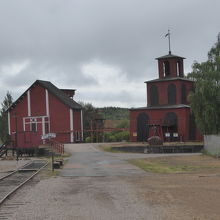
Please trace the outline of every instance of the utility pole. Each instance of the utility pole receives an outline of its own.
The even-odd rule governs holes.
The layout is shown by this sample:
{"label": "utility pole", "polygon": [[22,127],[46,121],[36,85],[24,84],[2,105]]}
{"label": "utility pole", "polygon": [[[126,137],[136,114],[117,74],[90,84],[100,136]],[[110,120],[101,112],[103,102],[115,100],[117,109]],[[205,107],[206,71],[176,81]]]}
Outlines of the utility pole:
{"label": "utility pole", "polygon": [[[18,129],[17,118],[17,114],[15,111],[14,115],[15,121],[15,141],[16,155],[16,159],[18,162]],[[14,153],[14,148],[13,151]]]}

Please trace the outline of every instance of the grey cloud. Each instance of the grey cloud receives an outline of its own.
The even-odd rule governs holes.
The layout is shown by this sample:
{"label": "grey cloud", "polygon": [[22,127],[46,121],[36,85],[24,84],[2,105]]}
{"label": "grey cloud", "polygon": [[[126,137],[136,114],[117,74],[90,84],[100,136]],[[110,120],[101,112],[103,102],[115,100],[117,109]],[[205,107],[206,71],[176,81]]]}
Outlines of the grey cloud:
{"label": "grey cloud", "polygon": [[[204,60],[209,49],[215,41],[219,28],[218,22],[220,18],[219,10],[220,4],[218,0],[209,1],[189,0],[182,1],[170,0],[165,1],[161,0],[129,0],[67,0],[63,1],[57,0],[20,0],[14,1],[0,1],[0,25],[1,29],[0,40],[0,67],[25,60],[30,60],[30,65],[15,76],[9,77],[6,73],[0,76],[3,90],[29,86],[35,79],[46,79],[64,87],[81,87],[98,84],[95,79],[87,76],[81,71],[81,66],[97,59],[106,64],[118,67],[132,81],[140,83],[148,79],[156,77],[157,69],[157,64],[154,58],[166,54],[168,50],[167,40],[164,36],[168,28],[171,28],[172,53],[187,57],[185,68],[189,69],[194,60]],[[134,97],[130,97],[132,101],[136,102]],[[120,93],[117,98],[120,99]],[[101,98],[105,98],[97,94]]]}

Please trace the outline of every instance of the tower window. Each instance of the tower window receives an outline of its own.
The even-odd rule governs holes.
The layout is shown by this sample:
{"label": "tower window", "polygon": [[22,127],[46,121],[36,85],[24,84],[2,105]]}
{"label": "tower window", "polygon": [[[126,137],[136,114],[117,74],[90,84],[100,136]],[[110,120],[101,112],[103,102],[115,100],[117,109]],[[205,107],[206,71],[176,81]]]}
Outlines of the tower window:
{"label": "tower window", "polygon": [[182,75],[181,72],[181,62],[179,61],[177,61],[177,76],[181,76]]}
{"label": "tower window", "polygon": [[174,84],[170,84],[168,87],[167,91],[168,95],[168,104],[176,104],[176,86]]}
{"label": "tower window", "polygon": [[169,61],[165,61],[164,60],[163,65],[164,76],[167,77],[170,75],[170,66]]}
{"label": "tower window", "polygon": [[150,89],[150,101],[151,105],[158,105],[158,89],[156,85],[152,85]]}
{"label": "tower window", "polygon": [[187,87],[183,84],[182,83],[181,90],[182,90],[181,93],[181,98],[182,104],[186,104],[187,102],[186,88]]}

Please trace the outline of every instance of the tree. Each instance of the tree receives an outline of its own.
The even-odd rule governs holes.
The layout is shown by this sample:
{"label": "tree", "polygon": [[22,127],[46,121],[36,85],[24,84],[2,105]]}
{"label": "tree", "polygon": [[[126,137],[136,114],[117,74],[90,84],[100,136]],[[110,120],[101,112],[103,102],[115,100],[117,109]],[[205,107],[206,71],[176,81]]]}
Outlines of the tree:
{"label": "tree", "polygon": [[[87,103],[79,102],[83,109],[83,120],[84,134],[84,138],[87,142],[89,140],[93,142],[93,141],[97,141],[99,140],[95,140],[101,135],[91,130],[99,129],[97,127],[101,128],[104,126],[102,124],[98,124],[99,120],[96,120],[101,117],[97,110],[91,103]],[[101,119],[100,122],[103,122]]]}
{"label": "tree", "polygon": [[208,53],[208,61],[200,63],[196,62],[193,65],[193,71],[187,76],[195,81],[195,91],[190,92],[189,99],[191,108],[195,116],[196,122],[198,127],[203,134],[220,134],[220,33],[219,33],[217,41]]}
{"label": "tree", "polygon": [[2,109],[1,107],[0,116],[0,139],[4,142],[8,140],[8,121],[7,112],[6,112],[7,110],[13,102],[12,96],[10,92],[8,90],[6,94],[6,95],[1,105]]}

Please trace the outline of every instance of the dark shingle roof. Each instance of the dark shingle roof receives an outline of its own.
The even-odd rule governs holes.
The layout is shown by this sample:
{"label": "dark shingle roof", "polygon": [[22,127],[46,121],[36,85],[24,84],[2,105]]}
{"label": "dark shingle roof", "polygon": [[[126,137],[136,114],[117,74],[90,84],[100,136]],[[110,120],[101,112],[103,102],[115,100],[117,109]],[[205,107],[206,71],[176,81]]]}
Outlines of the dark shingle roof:
{"label": "dark shingle roof", "polygon": [[21,99],[25,96],[27,91],[32,87],[38,84],[42,86],[43,87],[48,90],[48,92],[55,96],[58,99],[64,104],[70,108],[73,109],[82,109],[82,106],[80,105],[69,97],[61,90],[52,84],[51,82],[47,81],[40,80],[36,80],[19,98],[11,105],[7,111],[14,107],[20,100]]}
{"label": "dark shingle roof", "polygon": [[167,55],[156,58],[155,59],[159,60],[157,59],[162,59],[175,58],[179,58],[184,59],[186,58],[182,57],[172,54],[169,54]]}
{"label": "dark shingle roof", "polygon": [[76,102],[70,98],[61,90],[52,84],[51,82],[47,81],[38,80],[34,83],[39,83],[41,86],[45,88],[51,93],[55,96],[62,102],[69,107],[73,109],[82,109],[81,105],[80,105]]}
{"label": "dark shingle roof", "polygon": [[160,78],[152,80],[146,81],[145,82],[145,83],[150,82],[156,82],[169,81],[178,80],[187,81],[194,82],[194,81],[188,78],[182,77],[166,77],[164,78]]}
{"label": "dark shingle roof", "polygon": [[186,108],[190,108],[190,106],[188,105],[182,104],[178,104],[176,105],[171,105],[155,106],[142,107],[138,108],[132,108],[129,110],[146,110],[161,109],[171,109]]}

